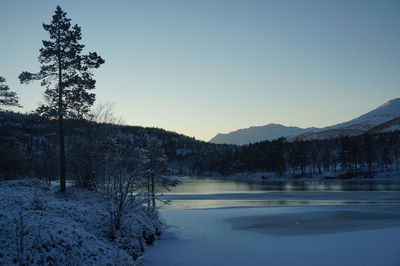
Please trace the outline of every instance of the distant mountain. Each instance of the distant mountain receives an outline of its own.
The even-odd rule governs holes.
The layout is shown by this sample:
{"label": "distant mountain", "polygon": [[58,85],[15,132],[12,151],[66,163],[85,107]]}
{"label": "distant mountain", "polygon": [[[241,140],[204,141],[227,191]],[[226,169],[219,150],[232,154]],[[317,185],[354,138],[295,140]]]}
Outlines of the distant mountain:
{"label": "distant mountain", "polygon": [[[400,117],[400,98],[396,98],[385,103],[373,110],[352,120],[342,123],[322,128],[309,128],[289,127],[277,124],[270,124],[263,126],[256,126],[244,129],[240,129],[226,134],[219,134],[212,138],[209,142],[221,144],[232,144],[243,145],[257,142],[265,140],[272,140],[281,137],[286,137],[289,141],[300,140],[322,139],[338,137],[347,135],[352,136],[358,135],[373,129],[382,132],[392,131],[400,129],[400,121],[395,120]],[[390,121],[393,121],[389,125],[385,125]]]}
{"label": "distant mountain", "polygon": [[400,117],[400,98],[396,98],[385,103],[381,105],[375,109],[359,117],[344,123],[342,123],[324,128],[322,129],[330,129],[347,128],[363,130],[367,130],[382,123],[386,122],[395,118]]}
{"label": "distant mountain", "polygon": [[226,134],[219,134],[212,138],[209,142],[213,143],[222,144],[232,144],[243,145],[257,142],[267,140],[271,140],[276,139],[282,137],[294,136],[302,133],[315,130],[317,128],[309,128],[289,127],[278,124],[269,124],[264,126],[255,126],[248,128],[244,129],[240,129]]}
{"label": "distant mountain", "polygon": [[[385,128],[385,131],[380,131],[383,132],[392,131],[399,127],[398,123],[396,124],[397,118],[400,117],[400,98],[396,98],[385,103],[381,105],[375,109],[367,113],[349,121],[320,129],[313,132],[308,132],[300,134],[289,140],[301,140],[322,139],[338,137],[347,135],[350,136],[358,135],[368,131],[376,127],[378,128],[373,132],[377,133],[379,128]],[[384,124],[392,120],[393,120],[393,124],[392,127],[386,126]]]}

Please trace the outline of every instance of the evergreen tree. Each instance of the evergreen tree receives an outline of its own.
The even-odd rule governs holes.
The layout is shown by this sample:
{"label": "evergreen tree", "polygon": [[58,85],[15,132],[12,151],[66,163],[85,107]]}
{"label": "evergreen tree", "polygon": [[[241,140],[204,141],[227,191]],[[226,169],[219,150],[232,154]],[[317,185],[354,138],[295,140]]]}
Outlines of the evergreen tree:
{"label": "evergreen tree", "polygon": [[5,84],[6,80],[6,79],[0,76],[0,105],[6,106],[10,106],[21,107],[20,103],[19,105],[19,100],[17,95],[15,92],[11,91],[9,87]]}
{"label": "evergreen tree", "polygon": [[58,124],[60,159],[60,192],[66,192],[65,163],[64,125],[63,121],[65,117],[74,118],[80,118],[89,111],[95,100],[95,94],[87,91],[95,89],[95,83],[91,69],[98,68],[105,61],[94,52],[87,55],[82,55],[82,50],[85,46],[79,43],[82,37],[81,32],[81,28],[77,25],[71,26],[70,19],[66,17],[66,13],[58,5],[55,12],[51,24],[43,24],[43,28],[50,34],[50,40],[43,40],[43,46],[40,50],[39,61],[41,65],[41,69],[38,73],[22,72],[19,77],[21,83],[28,83],[33,80],[41,80],[41,85],[46,87],[45,96],[46,104],[39,107],[37,112],[53,117],[58,117]]}
{"label": "evergreen tree", "polygon": [[168,159],[166,155],[164,150],[158,140],[152,140],[149,144],[147,148],[148,150],[147,155],[148,161],[147,165],[148,169],[147,183],[148,209],[154,210],[156,206],[156,187],[164,188],[168,190],[170,187],[174,187],[178,184],[176,180],[171,178],[165,177],[169,174],[172,174],[172,170],[168,167]]}

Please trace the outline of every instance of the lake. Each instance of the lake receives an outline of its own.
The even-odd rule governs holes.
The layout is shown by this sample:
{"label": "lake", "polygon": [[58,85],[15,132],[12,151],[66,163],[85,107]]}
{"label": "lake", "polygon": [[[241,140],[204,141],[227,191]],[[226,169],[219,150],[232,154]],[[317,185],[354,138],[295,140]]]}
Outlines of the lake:
{"label": "lake", "polygon": [[383,204],[400,203],[400,183],[391,180],[363,181],[338,180],[322,181],[270,181],[268,180],[258,181],[206,178],[200,178],[180,177],[181,184],[169,191],[165,191],[158,196],[163,200],[169,201],[169,205],[162,205],[161,208],[168,209],[189,209],[243,207],[295,205],[293,206],[306,205],[337,205],[360,204]]}
{"label": "lake", "polygon": [[160,214],[168,226],[155,245],[147,250],[144,259],[144,265],[154,266],[169,265],[228,265],[232,266],[241,265],[361,265],[365,266],[386,265],[391,266],[400,265],[400,255],[398,243],[400,236],[400,185],[392,181],[290,181],[286,182],[233,180],[204,178],[180,178],[183,184],[160,196],[162,200],[168,200],[171,204],[161,206]]}

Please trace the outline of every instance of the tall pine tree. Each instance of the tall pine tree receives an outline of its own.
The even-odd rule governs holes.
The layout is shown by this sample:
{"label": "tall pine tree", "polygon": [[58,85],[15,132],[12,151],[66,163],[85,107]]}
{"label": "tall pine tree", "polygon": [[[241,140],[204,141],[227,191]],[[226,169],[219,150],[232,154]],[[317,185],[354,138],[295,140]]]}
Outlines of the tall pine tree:
{"label": "tall pine tree", "polygon": [[77,25],[71,26],[70,19],[66,17],[67,13],[57,6],[55,13],[50,24],[43,24],[43,28],[50,34],[50,40],[43,40],[43,46],[40,50],[39,61],[41,65],[41,69],[38,73],[22,72],[19,76],[20,82],[26,84],[33,80],[41,80],[41,85],[46,87],[45,94],[46,104],[39,107],[37,111],[42,114],[52,117],[58,117],[59,150],[60,154],[60,191],[65,193],[66,189],[64,127],[64,118],[80,118],[89,111],[95,100],[95,94],[88,92],[95,88],[95,81],[91,69],[99,68],[104,61],[96,52],[85,55],[81,55],[82,51],[85,46],[79,43],[82,37],[81,32],[81,28]]}
{"label": "tall pine tree", "polygon": [[19,100],[17,95],[15,92],[11,91],[9,87],[4,83],[6,82],[5,78],[4,78],[0,76],[0,105],[6,106],[10,106],[21,107],[20,103],[19,105]]}

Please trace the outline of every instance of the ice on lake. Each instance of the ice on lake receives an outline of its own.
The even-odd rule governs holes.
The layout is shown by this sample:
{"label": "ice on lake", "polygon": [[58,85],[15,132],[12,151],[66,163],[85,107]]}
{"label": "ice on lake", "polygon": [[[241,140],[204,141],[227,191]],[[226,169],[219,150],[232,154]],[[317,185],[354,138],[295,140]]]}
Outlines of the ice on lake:
{"label": "ice on lake", "polygon": [[282,189],[276,189],[272,184],[222,180],[205,180],[188,178],[183,186],[169,193],[164,193],[162,197],[172,202],[160,212],[169,226],[160,240],[145,253],[144,265],[366,265],[400,265],[400,193],[397,184],[383,183],[352,184],[330,183],[325,186],[322,182],[297,186],[293,184],[279,185]]}

